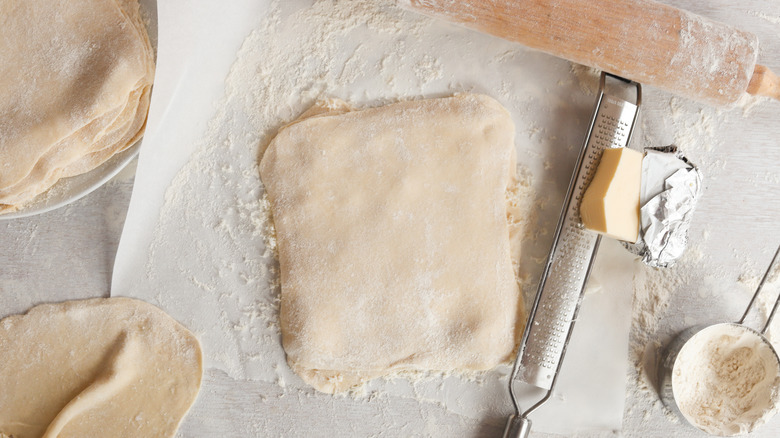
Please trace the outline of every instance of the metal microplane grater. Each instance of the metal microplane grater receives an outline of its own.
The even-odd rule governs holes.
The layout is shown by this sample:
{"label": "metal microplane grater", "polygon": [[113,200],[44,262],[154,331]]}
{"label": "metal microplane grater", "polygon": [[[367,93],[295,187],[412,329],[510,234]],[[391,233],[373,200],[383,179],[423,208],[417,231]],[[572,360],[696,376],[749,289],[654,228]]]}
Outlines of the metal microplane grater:
{"label": "metal microplane grater", "polygon": [[[530,432],[531,422],[527,416],[549,399],[556,382],[577,315],[584,291],[600,241],[600,236],[584,229],[580,219],[579,210],[580,201],[595,172],[602,151],[607,148],[627,147],[634,129],[641,100],[641,86],[637,83],[603,72],[600,78],[599,95],[587,137],[583,145],[569,185],[566,198],[550,251],[509,382],[509,389],[516,412],[508,421],[504,434],[505,438],[527,437]],[[515,391],[516,380],[547,390],[545,397],[525,411],[521,412]],[[625,86],[633,84],[636,88],[636,104],[604,92],[607,77],[616,79]]]}

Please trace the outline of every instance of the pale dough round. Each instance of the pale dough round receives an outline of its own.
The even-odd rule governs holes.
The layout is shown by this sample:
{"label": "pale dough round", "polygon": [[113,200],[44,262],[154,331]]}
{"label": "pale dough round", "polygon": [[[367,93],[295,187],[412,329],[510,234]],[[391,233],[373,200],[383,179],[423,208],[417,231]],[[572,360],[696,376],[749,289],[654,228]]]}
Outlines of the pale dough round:
{"label": "pale dough round", "polygon": [[522,326],[522,303],[510,256],[506,192],[515,175],[514,125],[508,112],[494,99],[480,95],[465,94],[449,98],[405,102],[353,112],[342,102],[330,102],[329,108],[315,107],[297,121],[281,129],[261,159],[260,173],[272,205],[281,269],[281,322],[283,346],[292,369],[318,390],[336,393],[371,378],[403,370],[485,370],[509,359]]}
{"label": "pale dough round", "polygon": [[0,212],[16,210],[47,189],[59,179],[89,171],[138,140],[145,124],[154,72],[153,52],[145,27],[141,19],[137,0],[0,0],[0,14],[3,18],[0,28],[0,104]]}
{"label": "pale dough round", "polygon": [[127,298],[108,298],[39,305],[26,314],[8,317],[0,321],[0,433],[17,438],[44,437],[48,438],[119,437],[172,437],[197,395],[202,377],[202,357],[199,343],[193,334],[158,308],[141,301]]}

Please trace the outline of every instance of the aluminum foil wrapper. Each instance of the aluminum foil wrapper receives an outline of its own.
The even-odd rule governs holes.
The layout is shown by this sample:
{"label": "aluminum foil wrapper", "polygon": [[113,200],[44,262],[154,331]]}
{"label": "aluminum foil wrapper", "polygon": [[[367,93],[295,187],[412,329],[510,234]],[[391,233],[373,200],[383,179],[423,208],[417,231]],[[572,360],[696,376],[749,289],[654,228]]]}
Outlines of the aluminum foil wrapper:
{"label": "aluminum foil wrapper", "polygon": [[688,242],[687,234],[695,207],[701,192],[701,174],[698,168],[687,160],[678,150],[675,145],[658,148],[646,148],[642,166],[640,201],[640,227],[639,238],[635,244],[623,243],[628,250],[640,256],[643,262],[652,267],[669,267],[683,254]]}

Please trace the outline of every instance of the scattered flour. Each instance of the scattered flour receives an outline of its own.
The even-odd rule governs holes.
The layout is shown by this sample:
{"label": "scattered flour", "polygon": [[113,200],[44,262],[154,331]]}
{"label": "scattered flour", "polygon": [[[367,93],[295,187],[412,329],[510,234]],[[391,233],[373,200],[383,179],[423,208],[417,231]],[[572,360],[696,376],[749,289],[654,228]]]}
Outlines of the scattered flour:
{"label": "scattered flour", "polygon": [[[270,406],[279,397],[304,397],[337,412],[342,399],[330,400],[305,390],[286,366],[278,326],[279,283],[272,221],[256,165],[277,130],[319,99],[336,96],[358,106],[377,105],[405,99],[451,94],[455,91],[483,92],[496,97],[511,110],[518,128],[519,182],[508,195],[519,211],[531,209],[534,215],[509,215],[514,237],[530,246],[522,248],[527,266],[516,266],[524,292],[531,298],[540,264],[544,262],[564,190],[572,169],[559,163],[572,162],[586,128],[599,78],[594,71],[549,58],[488,37],[479,47],[492,47],[484,53],[462,52],[448,58],[438,48],[470,44],[481,37],[475,34],[460,35],[428,18],[399,10],[389,1],[354,0],[349,2],[322,0],[301,8],[301,2],[275,2],[244,42],[226,81],[226,93],[199,149],[168,190],[146,272],[152,283],[166,286],[153,292],[163,308],[183,308],[183,323],[201,333],[207,368],[224,370],[230,378],[272,383],[277,392],[262,401]],[[664,319],[682,289],[703,275],[699,267],[709,260],[695,243],[676,267],[665,271],[638,266],[634,282],[635,299],[631,338],[628,412],[637,412],[648,421],[661,407],[652,387],[653,363],[664,339],[690,321],[668,328]],[[450,394],[446,402],[447,414],[458,414],[463,422],[506,413],[505,384],[506,370],[473,376],[417,374],[411,381],[402,379],[372,382],[350,394],[362,400],[387,400],[387,391],[417,400],[441,400],[441,393]],[[740,116],[656,92],[655,98],[669,101],[644,129],[650,147],[676,143],[713,180],[724,173],[725,161],[712,161],[711,151],[721,147],[719,126]],[[478,385],[483,398],[469,401],[456,395],[466,385]],[[560,124],[537,127],[535,114],[551,115]],[[754,109],[756,101],[742,102],[743,117]],[[669,138],[648,133],[673,132]],[[543,65],[551,70],[537,70],[529,65]],[[565,90],[551,94],[553,86]],[[260,418],[257,430],[265,430]]]}
{"label": "scattered flour", "polygon": [[596,69],[586,66],[580,64],[572,63],[570,68],[571,72],[575,77],[581,91],[590,96],[596,96],[599,89],[599,84],[600,72]]}
{"label": "scattered flour", "polygon": [[768,22],[773,24],[780,25],[780,15],[772,15],[768,14],[758,11],[748,11],[749,14],[760,18],[767,21]]}
{"label": "scattered flour", "polygon": [[[304,2],[275,2],[246,38],[226,79],[226,91],[197,151],[168,187],[146,266],[146,282],[156,288],[138,294],[148,296],[199,334],[204,346],[206,368],[224,371],[230,379],[272,383],[282,389],[282,396],[295,395],[305,387],[286,365],[278,324],[279,302],[279,275],[272,219],[257,167],[265,148],[279,128],[299,115],[316,100],[336,96],[357,106],[378,105],[400,100],[450,94],[459,91],[484,92],[512,102],[515,93],[535,100],[532,83],[527,88],[483,89],[480,81],[455,81],[451,75],[458,57],[446,62],[435,48],[439,42],[453,38],[448,29],[431,30],[434,20],[398,9],[392,2],[359,0],[349,2],[322,0],[303,7]],[[342,405],[380,397],[392,387],[392,395],[420,400],[438,400],[453,417],[478,418],[508,409],[505,368],[494,372],[473,374],[407,373],[400,379],[372,382],[350,393],[345,401],[305,391],[312,398]],[[521,252],[538,214],[518,214],[539,203],[535,196],[538,183],[529,168],[519,167],[517,184],[506,193],[514,209],[509,219],[513,241]],[[483,394],[470,401],[456,396],[464,387]],[[507,50],[508,42],[483,55],[491,60]],[[421,45],[416,38],[425,30],[435,40]],[[526,274],[518,276],[524,292],[532,290]],[[518,134],[520,146],[530,149],[536,147]],[[508,68],[516,69],[520,58],[505,61]],[[443,403],[441,386],[450,396]],[[475,39],[466,35],[457,37],[464,41]],[[524,266],[516,266],[517,272],[525,272]]]}
{"label": "scattered flour", "polygon": [[[276,1],[268,14],[245,40],[226,81],[226,93],[205,135],[204,145],[178,174],[166,193],[166,199],[147,267],[147,276],[151,278],[179,277],[202,292],[202,300],[210,304],[168,303],[172,306],[197,306],[190,314],[212,314],[204,320],[220,323],[218,327],[209,327],[193,321],[206,338],[212,337],[212,365],[227,370],[229,375],[239,378],[258,378],[288,381],[283,353],[274,354],[276,365],[272,374],[262,368],[262,360],[269,360],[268,345],[279,345],[278,309],[279,301],[279,280],[275,236],[268,202],[259,179],[257,164],[265,146],[278,128],[299,114],[308,104],[334,90],[374,74],[384,75],[386,83],[394,72],[366,59],[374,54],[358,43],[345,59],[342,44],[360,39],[349,37],[357,30],[367,30],[383,36],[389,48],[383,56],[401,59],[404,39],[417,34],[427,19],[414,16],[401,19],[402,12],[388,3],[319,1],[307,9]],[[193,260],[174,257],[180,261],[167,269],[160,269],[161,260],[172,258],[170,237],[175,235],[175,241],[190,242],[184,251],[200,255]],[[437,63],[429,55],[421,55],[408,61],[422,70],[419,85],[429,80]],[[231,193],[230,197],[213,197],[200,217],[191,215],[202,198],[197,194],[215,191]],[[180,300],[181,295],[159,291],[156,298],[161,302]],[[246,289],[268,291],[263,293],[236,293]],[[181,227],[182,222],[188,224],[185,230],[171,231]]]}

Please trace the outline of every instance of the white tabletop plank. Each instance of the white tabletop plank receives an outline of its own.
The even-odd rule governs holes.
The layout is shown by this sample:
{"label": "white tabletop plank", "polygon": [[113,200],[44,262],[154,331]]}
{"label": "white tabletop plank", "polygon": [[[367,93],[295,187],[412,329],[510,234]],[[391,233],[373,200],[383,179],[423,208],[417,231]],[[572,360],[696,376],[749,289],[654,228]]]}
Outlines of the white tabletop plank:
{"label": "white tabletop plank", "polygon": [[[690,158],[704,167],[706,192],[697,211],[691,235],[694,246],[705,255],[692,271],[697,283],[687,290],[675,291],[668,309],[659,315],[658,330],[650,337],[663,345],[677,332],[693,323],[733,319],[750,293],[740,277],[757,275],[780,240],[780,102],[760,103],[743,116],[742,111],[720,112],[675,98],[648,86],[642,114],[642,141],[654,146],[681,142],[680,133],[695,131],[691,126],[704,126],[696,144],[686,144]],[[179,433],[183,437],[230,436],[498,436],[509,408],[505,400],[497,400],[495,407],[469,415],[449,411],[444,407],[412,396],[388,398],[380,394],[344,410],[345,403],[310,391],[297,390],[291,395],[276,383],[233,380],[219,371],[208,370],[203,391]],[[132,174],[126,171],[98,191],[68,207],[36,217],[0,222],[0,317],[21,312],[38,303],[108,295],[113,261],[132,186]],[[671,0],[667,2],[756,33],[761,43],[760,62],[780,72],[780,9],[772,1],[696,0]],[[617,433],[624,436],[702,436],[688,426],[670,420],[656,404],[653,394],[631,387],[628,392],[623,430]],[[780,419],[776,418],[753,436],[768,437],[780,435]],[[591,433],[583,431],[582,436],[611,436],[611,432]],[[576,117],[587,118],[589,110],[585,107]],[[702,115],[712,118],[709,123],[701,123]]]}

